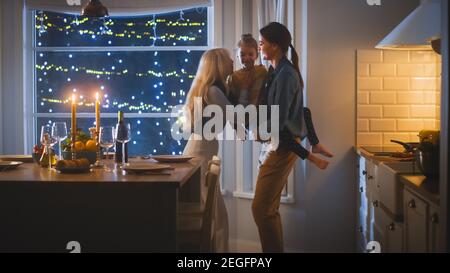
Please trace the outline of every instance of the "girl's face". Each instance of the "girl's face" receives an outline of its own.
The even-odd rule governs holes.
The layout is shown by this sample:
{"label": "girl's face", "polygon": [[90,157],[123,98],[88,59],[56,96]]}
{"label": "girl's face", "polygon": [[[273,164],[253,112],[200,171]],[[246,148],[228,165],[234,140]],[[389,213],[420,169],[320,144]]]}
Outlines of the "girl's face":
{"label": "girl's face", "polygon": [[258,57],[258,53],[256,49],[253,47],[244,45],[241,45],[240,49],[239,47],[239,58],[242,65],[244,69],[249,69],[254,67],[255,61],[256,61]]}
{"label": "girl's face", "polygon": [[234,62],[228,55],[225,59],[225,67],[226,67],[225,71],[226,75],[224,76],[228,76],[232,74],[234,69]]}
{"label": "girl's face", "polygon": [[264,38],[265,37],[260,36],[259,43],[259,48],[262,54],[263,59],[266,60],[272,60],[276,54],[278,47],[276,44],[271,43]]}

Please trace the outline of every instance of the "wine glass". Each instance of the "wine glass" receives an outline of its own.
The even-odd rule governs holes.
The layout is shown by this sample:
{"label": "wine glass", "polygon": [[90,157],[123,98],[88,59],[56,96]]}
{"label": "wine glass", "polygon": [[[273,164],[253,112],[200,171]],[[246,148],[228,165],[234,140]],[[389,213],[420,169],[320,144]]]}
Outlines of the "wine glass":
{"label": "wine glass", "polygon": [[125,166],[126,162],[125,161],[125,144],[131,140],[131,127],[129,123],[125,123],[121,122],[116,125],[115,136],[116,134],[116,141],[120,143],[122,143],[122,166]]}
{"label": "wine glass", "polygon": [[49,164],[48,166],[49,170],[52,170],[51,157],[51,147],[57,142],[55,138],[52,135],[52,129],[53,127],[49,125],[45,125],[41,127],[41,135],[40,140],[42,145],[43,145],[46,147],[49,160]]}
{"label": "wine glass", "polygon": [[56,140],[59,144],[59,158],[61,161],[62,157],[62,151],[61,142],[65,140],[66,139],[68,135],[66,123],[64,122],[54,122],[52,128],[52,135]]}
{"label": "wine glass", "polygon": [[[107,127],[102,127],[100,128],[99,141],[101,147],[106,149],[106,158],[109,159],[109,149],[113,147],[115,143],[115,128],[112,126],[105,126]],[[110,169],[106,167],[104,168],[108,171],[110,171]]]}

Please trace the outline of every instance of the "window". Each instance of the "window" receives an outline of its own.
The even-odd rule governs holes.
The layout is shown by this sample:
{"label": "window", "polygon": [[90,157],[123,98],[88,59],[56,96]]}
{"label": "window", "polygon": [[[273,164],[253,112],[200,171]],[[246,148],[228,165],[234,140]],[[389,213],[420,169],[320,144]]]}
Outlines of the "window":
{"label": "window", "polygon": [[118,111],[124,111],[126,120],[132,125],[132,139],[129,145],[130,155],[157,154],[182,154],[186,141],[174,141],[171,136],[171,126],[176,119],[171,113],[174,106],[184,103],[202,54],[210,46],[208,8],[203,7],[162,14],[154,14],[145,16],[125,17],[90,18],[70,14],[50,12],[38,10],[33,12],[33,74],[34,78],[33,91],[33,124],[36,129],[45,124],[65,120],[70,129],[70,97],[75,94],[78,101],[77,126],[87,133],[89,128],[94,126],[94,98],[96,91],[102,95],[101,111],[102,115],[101,126],[116,125]]}

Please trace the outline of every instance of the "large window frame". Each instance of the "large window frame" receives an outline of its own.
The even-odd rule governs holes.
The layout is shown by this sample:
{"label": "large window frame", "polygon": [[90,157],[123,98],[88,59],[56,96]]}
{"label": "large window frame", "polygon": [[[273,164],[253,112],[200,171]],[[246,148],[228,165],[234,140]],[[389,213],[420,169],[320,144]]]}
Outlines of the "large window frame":
{"label": "large window frame", "polygon": [[[208,28],[208,40],[206,46],[100,46],[102,47],[92,46],[54,47],[39,47],[35,45],[36,33],[34,30],[34,16],[37,9],[26,8],[24,12],[25,23],[24,30],[24,45],[25,49],[24,68],[25,75],[24,80],[24,87],[25,93],[24,97],[25,111],[24,131],[25,143],[25,149],[31,151],[33,145],[37,137],[37,118],[70,118],[70,112],[64,113],[38,113],[36,105],[36,89],[35,76],[36,57],[39,52],[84,52],[88,51],[103,52],[131,52],[146,51],[150,53],[157,51],[185,51],[189,50],[204,51],[213,48],[215,41],[214,30],[215,26],[214,13],[214,7],[206,7],[207,11]],[[175,118],[179,116],[172,113],[138,113],[124,112],[126,118],[140,118],[144,119],[159,118]],[[90,113],[78,113],[77,118],[95,118],[95,112]],[[117,118],[117,113],[101,113],[101,118]]]}

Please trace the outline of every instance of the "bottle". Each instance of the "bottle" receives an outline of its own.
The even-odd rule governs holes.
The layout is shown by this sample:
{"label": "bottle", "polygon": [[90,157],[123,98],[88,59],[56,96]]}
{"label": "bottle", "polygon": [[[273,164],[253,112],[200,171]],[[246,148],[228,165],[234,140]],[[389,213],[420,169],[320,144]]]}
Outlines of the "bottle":
{"label": "bottle", "polygon": [[[122,157],[124,153],[125,157],[125,162],[128,163],[128,143],[125,144],[125,150],[123,153],[122,149],[122,143],[116,141],[115,146],[115,162],[118,163],[122,163]],[[124,115],[122,111],[119,111],[118,114],[118,126],[125,126],[124,117]]]}

